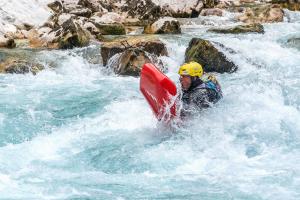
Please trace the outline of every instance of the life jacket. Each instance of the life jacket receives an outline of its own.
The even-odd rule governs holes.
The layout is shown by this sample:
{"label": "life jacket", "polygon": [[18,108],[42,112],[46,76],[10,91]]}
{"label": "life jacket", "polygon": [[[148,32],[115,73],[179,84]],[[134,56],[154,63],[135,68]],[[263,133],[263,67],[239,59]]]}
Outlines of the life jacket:
{"label": "life jacket", "polygon": [[209,75],[208,77],[204,79],[202,84],[197,87],[198,88],[205,89],[203,88],[215,91],[217,95],[217,100],[221,99],[223,96],[220,84],[219,83],[214,75]]}

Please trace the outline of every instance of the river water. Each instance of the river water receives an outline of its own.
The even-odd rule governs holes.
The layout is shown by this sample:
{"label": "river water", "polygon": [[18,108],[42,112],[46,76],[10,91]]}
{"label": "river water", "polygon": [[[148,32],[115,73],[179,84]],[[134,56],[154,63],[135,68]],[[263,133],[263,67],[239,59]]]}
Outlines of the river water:
{"label": "river water", "polygon": [[0,75],[0,199],[92,199],[179,199],[224,200],[232,199],[263,200],[295,200],[300,199],[300,48],[287,43],[288,39],[300,36],[300,15],[289,11],[284,23],[264,24],[266,34],[223,35],[205,32],[211,25],[233,23],[226,17],[222,20],[214,18],[197,19],[183,26],[183,35],[159,36],[167,45],[170,56],[161,58],[169,69],[168,76],[178,83],[177,67],[184,61],[184,53],[191,38],[199,37],[223,44],[225,47],[218,47],[226,56],[237,64],[239,69],[236,73],[217,75],[223,89],[224,97],[218,104],[185,122],[184,126],[171,131],[157,123],[150,109],[139,90],[139,79],[132,77],[120,77],[107,72],[101,65],[91,63],[99,58],[100,45],[92,45],[86,48],[64,51],[59,50],[30,52],[26,50],[17,50],[34,57],[47,65],[47,69],[36,75]]}

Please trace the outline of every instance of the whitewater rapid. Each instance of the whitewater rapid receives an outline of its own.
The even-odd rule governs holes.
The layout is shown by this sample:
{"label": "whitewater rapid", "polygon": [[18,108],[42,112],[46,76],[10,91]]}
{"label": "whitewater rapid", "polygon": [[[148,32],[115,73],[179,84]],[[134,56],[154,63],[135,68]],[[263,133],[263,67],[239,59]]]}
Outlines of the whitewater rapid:
{"label": "whitewater rapid", "polygon": [[[169,67],[168,76],[178,83],[177,67],[184,61],[184,53],[189,41],[193,37],[199,37],[223,44],[227,48],[217,47],[239,66],[239,70],[232,74],[216,74],[223,88],[224,98],[212,108],[208,109],[186,122],[185,126],[175,130],[168,130],[158,124],[139,90],[139,78],[123,77],[108,73],[100,64],[93,64],[92,60],[99,59],[99,45],[92,45],[86,48],[64,51],[57,50],[33,52],[36,59],[46,64],[47,69],[36,75],[0,75],[0,199],[176,199],[202,199],[213,200],[220,199],[279,200],[283,199],[296,200],[300,198],[300,93],[300,56],[299,49],[287,46],[286,41],[292,37],[300,37],[300,16],[292,12],[284,23],[264,24],[266,34],[223,35],[205,32],[212,24],[196,24],[183,26],[183,35],[161,36],[169,51],[169,57],[162,57],[164,64]],[[213,24],[219,20],[211,18]]]}

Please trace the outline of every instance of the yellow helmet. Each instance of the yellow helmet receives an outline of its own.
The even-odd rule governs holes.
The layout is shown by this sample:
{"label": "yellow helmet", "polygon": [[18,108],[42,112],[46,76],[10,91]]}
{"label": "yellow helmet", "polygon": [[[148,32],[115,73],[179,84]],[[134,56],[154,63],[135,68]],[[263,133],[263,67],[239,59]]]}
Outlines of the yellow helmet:
{"label": "yellow helmet", "polygon": [[189,63],[186,63],[180,67],[179,71],[179,75],[187,75],[195,77],[198,76],[196,77],[201,77],[203,74],[203,69],[201,65],[198,63],[193,61]]}

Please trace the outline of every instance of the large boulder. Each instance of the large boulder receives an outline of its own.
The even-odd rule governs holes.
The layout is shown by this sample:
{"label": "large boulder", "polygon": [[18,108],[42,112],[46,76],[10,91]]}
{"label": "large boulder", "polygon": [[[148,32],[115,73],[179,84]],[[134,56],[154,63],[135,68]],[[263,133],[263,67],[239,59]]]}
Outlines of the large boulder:
{"label": "large boulder", "polygon": [[62,28],[57,31],[57,33],[59,36],[58,38],[59,48],[64,49],[76,47],[82,47],[88,45],[89,41],[89,37],[87,33],[75,22],[71,19],[62,24]]}
{"label": "large boulder", "polygon": [[120,53],[111,58],[108,67],[112,67],[115,73],[120,75],[135,76],[139,76],[141,71],[142,66],[146,63],[154,63],[160,70],[165,71],[164,67],[161,61],[154,55],[152,55],[141,49],[137,48],[131,48],[126,50],[122,53]]}
{"label": "large boulder", "polygon": [[40,71],[44,69],[44,66],[38,63],[34,63],[16,58],[12,59],[13,58],[3,61],[5,62],[0,63],[0,72],[2,73],[6,73],[23,74],[28,73],[30,72],[35,75],[36,74]]}
{"label": "large boulder", "polygon": [[15,43],[14,39],[9,38],[5,38],[5,37],[0,35],[0,48],[12,48],[16,47],[16,43]]}
{"label": "large boulder", "polygon": [[241,15],[237,17],[237,20],[247,23],[266,23],[281,22],[283,21],[284,13],[281,7],[277,5],[264,5],[262,6],[256,6],[249,8],[251,7],[246,8],[245,12]]}
{"label": "large boulder", "polygon": [[157,37],[148,37],[142,36],[144,37],[133,37],[126,39],[121,39],[110,42],[106,42],[102,44],[101,51],[101,55],[103,60],[103,64],[106,65],[108,60],[113,56],[118,53],[124,52],[124,51],[130,47],[133,48],[140,48],[149,53],[158,56],[164,56],[168,55],[168,53],[165,44],[160,41]]}
{"label": "large boulder", "polygon": [[89,34],[85,32],[81,26],[74,20],[71,17],[70,19],[64,22],[61,27],[58,27],[52,30],[48,27],[43,27],[35,32],[34,30],[29,34],[30,46],[35,48],[40,47],[57,48],[62,49],[66,49],[76,47],[82,47],[88,45],[89,41]]}
{"label": "large boulder", "polygon": [[227,28],[212,28],[207,31],[218,33],[229,34],[252,33],[252,32],[259,33],[264,33],[264,29],[263,25],[262,25],[258,23],[253,23],[255,24],[238,25],[233,27]]}
{"label": "large boulder", "polygon": [[179,21],[174,18],[168,17],[164,17],[151,24],[147,25],[144,30],[144,33],[149,34],[177,34],[181,33],[181,29],[180,26]]}
{"label": "large boulder", "polygon": [[95,15],[92,17],[91,17],[89,21],[95,25],[95,26],[102,35],[125,35],[126,33],[125,25],[121,24],[123,22],[123,18],[119,15],[115,13],[110,12],[100,17]]}
{"label": "large boulder", "polygon": [[188,47],[185,53],[185,62],[195,61],[199,63],[203,66],[205,72],[217,72],[222,73],[227,72],[231,73],[237,70],[237,66],[232,62],[227,59],[225,55],[221,52],[209,41],[203,39],[197,38],[193,38],[190,42]]}

